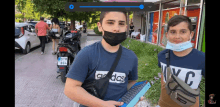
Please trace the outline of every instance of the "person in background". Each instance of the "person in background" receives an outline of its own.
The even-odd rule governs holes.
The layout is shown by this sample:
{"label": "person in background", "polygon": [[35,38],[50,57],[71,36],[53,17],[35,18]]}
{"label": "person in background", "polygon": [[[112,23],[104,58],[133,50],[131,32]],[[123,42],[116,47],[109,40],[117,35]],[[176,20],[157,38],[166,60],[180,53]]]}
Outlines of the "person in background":
{"label": "person in background", "polygon": [[130,35],[131,37],[131,33],[134,32],[134,27],[133,22],[131,22],[129,32],[130,30]]}
{"label": "person in background", "polygon": [[40,17],[40,22],[37,23],[35,27],[35,31],[40,40],[41,51],[41,55],[45,54],[44,53],[45,47],[45,43],[46,39],[47,29],[51,29],[48,27],[48,24],[44,22],[44,17]]}
{"label": "person in background", "polygon": [[86,26],[87,28],[86,23],[84,20],[83,25],[83,30],[85,34],[86,32]]}
{"label": "person in background", "polygon": [[[52,46],[53,52],[52,54],[55,55],[57,53],[57,49],[60,37],[60,29],[59,22],[58,18],[53,18],[51,22],[52,22],[51,26],[50,27],[51,30],[57,34],[54,35],[56,36],[52,38],[53,44]],[[55,46],[55,42],[56,44],[56,49]]]}
{"label": "person in background", "polygon": [[136,39],[140,39],[141,30],[142,29],[138,29],[138,32],[140,32],[140,35],[139,33],[137,37],[136,38]]}

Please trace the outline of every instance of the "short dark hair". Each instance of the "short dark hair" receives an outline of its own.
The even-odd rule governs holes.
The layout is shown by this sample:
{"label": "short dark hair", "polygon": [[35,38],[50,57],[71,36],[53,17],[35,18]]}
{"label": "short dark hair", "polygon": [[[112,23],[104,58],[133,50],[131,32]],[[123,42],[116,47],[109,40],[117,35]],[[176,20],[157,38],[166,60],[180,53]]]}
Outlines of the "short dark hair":
{"label": "short dark hair", "polygon": [[126,19],[126,23],[127,21],[127,12],[125,11],[101,11],[100,18],[99,22],[102,24],[103,19],[107,13],[112,12],[121,12],[125,15]]}
{"label": "short dark hair", "polygon": [[170,25],[171,27],[175,26],[180,23],[183,22],[189,23],[188,24],[188,29],[191,31],[189,32],[193,31],[193,27],[190,19],[189,18],[189,17],[182,15],[177,15],[173,16],[168,22],[167,31],[168,33],[169,30]]}
{"label": "short dark hair", "polygon": [[44,17],[40,17],[40,20],[44,20]]}
{"label": "short dark hair", "polygon": [[55,24],[59,24],[59,22],[58,18],[54,18],[50,21],[53,23],[54,21]]}

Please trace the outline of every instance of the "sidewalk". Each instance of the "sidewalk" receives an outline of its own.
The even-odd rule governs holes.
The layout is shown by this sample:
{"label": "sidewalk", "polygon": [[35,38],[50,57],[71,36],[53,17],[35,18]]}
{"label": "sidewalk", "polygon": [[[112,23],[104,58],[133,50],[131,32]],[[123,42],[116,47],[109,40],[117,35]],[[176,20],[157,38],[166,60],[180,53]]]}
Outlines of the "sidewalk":
{"label": "sidewalk", "polygon": [[100,34],[96,34],[93,29],[87,29],[87,33],[88,35],[86,36],[103,36]]}
{"label": "sidewalk", "polygon": [[[34,107],[78,107],[79,104],[73,101],[67,97],[64,93],[64,88],[65,84],[61,82],[60,76],[57,80],[56,78],[57,74],[57,57],[56,55],[52,55],[52,42],[45,44],[45,54],[41,55],[41,48],[39,48],[15,60],[15,107],[29,107],[27,106]],[[95,42],[102,39],[102,37],[87,37],[85,33],[84,35],[82,32],[81,43],[81,48],[82,48]]]}

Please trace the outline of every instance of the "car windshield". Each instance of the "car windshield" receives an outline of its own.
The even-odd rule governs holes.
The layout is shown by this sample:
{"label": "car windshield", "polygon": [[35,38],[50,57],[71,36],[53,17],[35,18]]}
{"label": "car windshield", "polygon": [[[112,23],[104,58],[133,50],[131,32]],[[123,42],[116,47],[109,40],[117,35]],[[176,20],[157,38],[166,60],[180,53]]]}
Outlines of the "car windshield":
{"label": "car windshield", "polygon": [[15,27],[15,36],[16,36],[20,35],[21,31],[20,32],[20,27]]}
{"label": "car windshield", "polygon": [[27,22],[34,25],[34,27],[37,23],[38,22]]}

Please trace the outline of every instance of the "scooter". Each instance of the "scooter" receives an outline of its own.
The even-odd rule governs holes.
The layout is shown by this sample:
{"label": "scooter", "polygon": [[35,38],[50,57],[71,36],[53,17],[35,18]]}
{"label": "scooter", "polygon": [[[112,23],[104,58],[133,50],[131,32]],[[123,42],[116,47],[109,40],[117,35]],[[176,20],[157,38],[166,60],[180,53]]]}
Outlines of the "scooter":
{"label": "scooter", "polygon": [[76,29],[74,30],[73,30],[65,32],[64,36],[61,41],[62,42],[58,44],[58,46],[57,51],[58,49],[57,57],[58,61],[57,66],[58,68],[57,73],[59,73],[61,74],[56,77],[57,79],[60,75],[61,76],[61,80],[64,84],[66,81],[66,77],[65,77],[69,70],[70,65],[71,65],[74,60],[74,59],[77,54],[81,49],[80,43],[81,33]]}

